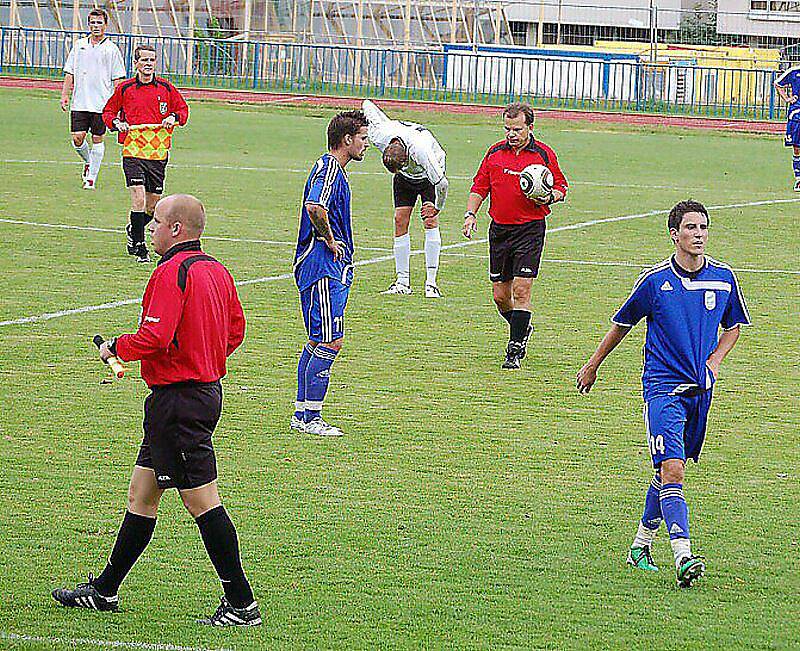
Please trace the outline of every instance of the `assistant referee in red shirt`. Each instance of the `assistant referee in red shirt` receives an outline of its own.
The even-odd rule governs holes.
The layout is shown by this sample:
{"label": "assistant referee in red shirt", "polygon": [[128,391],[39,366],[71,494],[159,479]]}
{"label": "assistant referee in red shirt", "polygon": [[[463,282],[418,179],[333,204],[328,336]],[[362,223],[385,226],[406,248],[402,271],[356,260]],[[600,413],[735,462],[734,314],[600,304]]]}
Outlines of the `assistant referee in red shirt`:
{"label": "assistant referee in red shirt", "polygon": [[173,195],[158,201],[150,228],[154,250],[162,256],[146,287],[138,332],[122,335],[101,345],[100,356],[104,361],[114,354],[124,361],[141,360],[141,375],[151,391],[144,404],[144,436],[131,477],[127,509],[108,563],[100,575],[73,589],[55,589],[52,597],[65,606],[111,611],[118,610],[118,587],[147,546],[155,529],[158,504],[165,489],[176,487],[187,510],[194,517],[208,553],[222,583],[224,595],[216,612],[199,623],[217,626],[251,626],[261,624],[259,609],[241,565],[237,533],[220,499],[212,434],[220,418],[222,405],[221,379],[226,373],[226,359],[243,341],[246,324],[231,273],[219,262],[202,252],[200,241],[206,219],[202,202],[189,195]]}
{"label": "assistant referee in red shirt", "polygon": [[[490,278],[493,284],[493,298],[501,315],[509,323],[510,335],[502,368],[519,369],[526,352],[527,343],[532,330],[530,301],[532,281],[538,274],[545,238],[545,220],[550,211],[549,205],[564,200],[569,185],[559,166],[555,152],[533,136],[534,112],[528,104],[514,103],[504,108],[503,117],[506,139],[489,148],[475,177],[467,202],[463,233],[469,239],[477,228],[477,212],[486,197],[490,195],[489,215],[491,219],[489,234]],[[520,171],[532,164],[544,165],[551,170],[554,180],[554,188],[549,196],[538,200],[529,199],[522,193],[519,183]]]}

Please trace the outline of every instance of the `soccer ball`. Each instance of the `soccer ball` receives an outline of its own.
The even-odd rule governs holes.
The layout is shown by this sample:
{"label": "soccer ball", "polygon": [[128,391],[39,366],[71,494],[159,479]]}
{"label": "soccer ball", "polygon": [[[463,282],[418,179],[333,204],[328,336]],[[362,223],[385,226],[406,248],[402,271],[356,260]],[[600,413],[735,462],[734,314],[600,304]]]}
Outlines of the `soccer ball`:
{"label": "soccer ball", "polygon": [[531,199],[538,199],[548,197],[552,191],[554,183],[553,173],[544,165],[535,164],[525,167],[520,174],[519,183],[522,193],[527,197]]}

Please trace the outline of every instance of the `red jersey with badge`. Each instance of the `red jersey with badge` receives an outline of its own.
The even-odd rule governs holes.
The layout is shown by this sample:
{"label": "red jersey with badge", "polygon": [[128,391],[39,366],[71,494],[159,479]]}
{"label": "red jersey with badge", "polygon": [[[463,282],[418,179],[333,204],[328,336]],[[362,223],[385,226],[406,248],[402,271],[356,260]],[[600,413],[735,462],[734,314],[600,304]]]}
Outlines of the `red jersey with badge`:
{"label": "red jersey with badge", "polygon": [[545,165],[553,174],[554,188],[566,194],[568,187],[567,181],[559,166],[555,152],[547,145],[531,137],[527,146],[516,152],[505,140],[496,144],[489,148],[473,181],[471,192],[479,195],[485,199],[490,194],[489,214],[493,221],[500,224],[520,224],[543,219],[551,212],[549,206],[537,204],[522,193],[519,183],[520,172],[526,167],[533,164]]}
{"label": "red jersey with badge", "polygon": [[199,240],[177,244],[164,255],[150,278],[143,297],[139,330],[134,334],[125,334],[117,338],[115,345],[116,354],[123,361],[141,360],[141,375],[149,387],[189,381],[214,382],[226,375],[226,358],[244,341],[245,319],[232,276],[222,264],[202,252]]}
{"label": "red jersey with badge", "polygon": [[106,125],[113,130],[113,121],[118,118],[130,125],[131,129],[126,132],[120,132],[118,139],[123,146],[123,156],[154,160],[166,160],[172,142],[172,128],[161,126],[161,122],[170,114],[174,114],[178,125],[184,126],[188,120],[189,108],[180,92],[169,82],[156,76],[150,83],[141,83],[137,76],[119,83],[103,111],[103,119]]}

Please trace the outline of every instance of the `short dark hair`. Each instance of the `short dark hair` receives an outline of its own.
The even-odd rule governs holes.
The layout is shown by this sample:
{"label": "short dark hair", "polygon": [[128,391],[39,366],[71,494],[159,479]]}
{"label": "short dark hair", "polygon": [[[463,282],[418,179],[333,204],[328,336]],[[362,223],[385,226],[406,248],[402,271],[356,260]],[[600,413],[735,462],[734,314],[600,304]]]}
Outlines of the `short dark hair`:
{"label": "short dark hair", "polygon": [[395,138],[388,144],[383,153],[382,161],[387,170],[392,173],[398,173],[403,166],[408,162],[408,151],[406,145],[399,139]]}
{"label": "short dark hair", "polygon": [[534,112],[530,105],[523,103],[511,103],[504,108],[503,117],[514,118],[521,114],[524,115],[526,125],[533,125],[535,118]]}
{"label": "short dark hair", "polygon": [[100,8],[94,8],[88,13],[87,18],[87,23],[92,16],[96,16],[101,17],[107,26],[109,19],[109,15],[104,9]]}
{"label": "short dark hair", "polygon": [[678,203],[670,210],[668,218],[668,230],[679,230],[683,218],[687,213],[696,212],[705,215],[710,225],[710,220],[707,209],[702,203],[689,199]]}
{"label": "short dark hair", "polygon": [[332,150],[338,147],[342,142],[346,135],[355,136],[361,128],[368,126],[368,121],[363,111],[359,110],[341,112],[335,116],[330,122],[327,129],[327,135],[328,149]]}
{"label": "short dark hair", "polygon": [[137,61],[140,57],[141,51],[152,51],[155,55],[156,49],[153,45],[141,44],[135,47],[134,52],[134,60]]}

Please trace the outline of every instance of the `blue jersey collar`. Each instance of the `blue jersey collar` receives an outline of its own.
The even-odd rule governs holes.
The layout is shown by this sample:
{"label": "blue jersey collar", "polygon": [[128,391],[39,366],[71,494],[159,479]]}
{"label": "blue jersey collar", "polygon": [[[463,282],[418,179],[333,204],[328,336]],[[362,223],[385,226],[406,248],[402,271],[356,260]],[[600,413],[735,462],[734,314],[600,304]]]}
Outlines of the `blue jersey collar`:
{"label": "blue jersey collar", "polygon": [[704,263],[702,267],[696,271],[689,271],[683,268],[678,264],[674,255],[672,255],[670,259],[670,264],[673,271],[677,276],[694,280],[708,267],[708,261],[707,256],[704,256]]}

